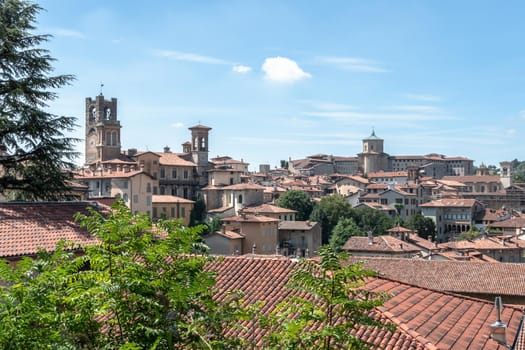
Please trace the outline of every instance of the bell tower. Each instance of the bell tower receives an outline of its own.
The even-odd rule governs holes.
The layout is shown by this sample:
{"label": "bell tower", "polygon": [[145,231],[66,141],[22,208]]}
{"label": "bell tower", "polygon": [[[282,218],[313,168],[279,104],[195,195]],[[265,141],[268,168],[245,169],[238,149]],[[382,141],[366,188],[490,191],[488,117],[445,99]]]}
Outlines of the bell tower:
{"label": "bell tower", "polygon": [[208,170],[209,136],[209,132],[212,128],[205,126],[201,125],[197,125],[189,128],[191,132],[191,153],[193,162],[197,165],[197,174],[199,178],[199,183],[201,186],[207,184],[207,176],[206,171]]}
{"label": "bell tower", "polygon": [[90,97],[86,98],[86,107],[85,111],[86,115],[85,155],[85,164],[92,164],[111,159],[118,158],[121,152],[120,133],[121,127],[120,122],[117,118],[117,99],[105,100],[103,95],[99,94],[93,101]]}

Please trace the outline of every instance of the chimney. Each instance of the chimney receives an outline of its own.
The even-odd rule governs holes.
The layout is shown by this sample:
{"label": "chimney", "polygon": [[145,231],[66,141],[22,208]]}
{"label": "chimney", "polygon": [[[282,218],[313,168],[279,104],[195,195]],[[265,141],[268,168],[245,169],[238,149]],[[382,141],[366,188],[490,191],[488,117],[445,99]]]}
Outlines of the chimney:
{"label": "chimney", "polygon": [[367,234],[368,239],[368,243],[369,245],[373,245],[373,235],[372,231],[368,231]]}

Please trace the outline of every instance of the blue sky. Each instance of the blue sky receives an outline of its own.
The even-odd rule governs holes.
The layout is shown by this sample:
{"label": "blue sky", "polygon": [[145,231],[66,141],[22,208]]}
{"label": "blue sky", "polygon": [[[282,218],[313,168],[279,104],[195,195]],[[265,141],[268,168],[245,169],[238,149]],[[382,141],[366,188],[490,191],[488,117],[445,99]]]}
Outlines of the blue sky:
{"label": "blue sky", "polygon": [[361,151],[361,140],[374,130],[385,142],[385,152],[394,155],[419,155],[431,153],[470,157],[478,164],[498,164],[501,160],[525,159],[523,143],[525,116],[525,22],[522,18],[525,4],[519,2],[471,1],[291,1],[280,0],[168,1],[99,1],[47,0],[41,4],[46,9],[39,15],[38,31],[55,35],[46,45],[56,59],[56,73],[74,74],[77,81],[59,91],[59,99],[50,106],[52,112],[78,117],[79,129],[73,136],[84,138],[84,98],[99,95],[102,82],[105,98],[118,97],[118,114],[122,123],[122,148],[161,151],[167,144],[173,151],[181,151],[181,144],[189,139],[188,127],[200,123],[213,128],[210,134],[210,156],[227,155],[249,162],[252,170],[264,162],[276,167],[281,159],[295,159],[318,153],[352,157]]}

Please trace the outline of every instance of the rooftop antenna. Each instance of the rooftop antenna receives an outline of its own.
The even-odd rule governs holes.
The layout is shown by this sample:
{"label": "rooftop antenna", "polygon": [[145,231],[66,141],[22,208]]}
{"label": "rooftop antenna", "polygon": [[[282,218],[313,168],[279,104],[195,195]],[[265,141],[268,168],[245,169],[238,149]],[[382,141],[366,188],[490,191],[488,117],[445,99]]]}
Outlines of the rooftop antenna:
{"label": "rooftop antenna", "polygon": [[104,84],[102,83],[100,83],[100,96],[103,96],[103,90]]}
{"label": "rooftop antenna", "polygon": [[497,311],[497,321],[490,325],[491,331],[491,338],[500,344],[510,349],[506,341],[506,333],[507,325],[501,321],[502,300],[500,296],[495,297],[495,307]]}

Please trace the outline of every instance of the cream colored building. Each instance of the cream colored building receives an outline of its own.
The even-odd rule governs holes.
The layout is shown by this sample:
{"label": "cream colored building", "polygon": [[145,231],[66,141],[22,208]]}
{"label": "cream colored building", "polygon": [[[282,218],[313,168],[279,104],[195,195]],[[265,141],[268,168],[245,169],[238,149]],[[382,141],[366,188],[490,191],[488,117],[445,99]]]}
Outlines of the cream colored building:
{"label": "cream colored building", "polygon": [[107,168],[95,172],[85,169],[79,174],[75,176],[75,180],[80,183],[88,186],[89,199],[116,198],[122,198],[128,207],[131,209],[132,213],[137,213],[144,212],[151,216],[152,210],[152,198],[154,185],[158,182],[142,170],[130,170],[126,167],[120,171],[113,171]]}
{"label": "cream colored building", "polygon": [[194,201],[179,197],[175,196],[167,195],[154,195],[152,199],[153,206],[152,211],[152,218],[155,220],[160,218],[171,219],[181,219],[181,221],[184,226],[188,226],[190,222],[190,215],[195,203]]}

